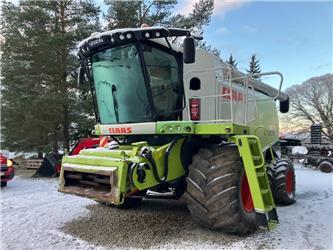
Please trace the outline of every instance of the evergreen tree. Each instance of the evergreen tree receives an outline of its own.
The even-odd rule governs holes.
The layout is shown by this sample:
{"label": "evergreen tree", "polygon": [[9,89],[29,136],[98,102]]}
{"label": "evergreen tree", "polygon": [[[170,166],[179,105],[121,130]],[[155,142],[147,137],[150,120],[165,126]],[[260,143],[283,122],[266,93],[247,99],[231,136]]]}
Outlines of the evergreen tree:
{"label": "evergreen tree", "polygon": [[165,1],[158,1],[154,0],[150,1],[145,0],[143,1],[130,1],[108,0],[104,0],[105,4],[109,7],[106,15],[107,25],[107,29],[126,28],[132,28],[139,27],[143,24],[147,24],[150,26],[157,25],[161,25],[166,26],[169,19],[172,14],[172,10],[177,2],[173,0]]}
{"label": "evergreen tree", "polygon": [[192,29],[202,30],[204,26],[208,25],[210,23],[212,14],[214,9],[214,0],[200,0],[193,5],[193,10],[186,16],[179,14],[172,16],[171,17],[168,23],[169,26],[181,28]]}
{"label": "evergreen tree", "polygon": [[[251,57],[251,59],[249,65],[249,69],[246,71],[250,74],[254,74],[261,73],[260,64],[259,60],[256,58],[256,54],[253,54]],[[260,79],[260,77],[258,76],[254,76],[254,78]]]}
{"label": "evergreen tree", "polygon": [[1,34],[5,37],[5,42],[1,48],[3,53],[1,62],[2,72],[2,115],[1,124],[4,146],[11,150],[34,151],[58,150],[59,142],[62,142],[64,149],[69,149],[70,140],[72,135],[79,130],[81,125],[90,121],[91,108],[84,104],[90,102],[86,90],[78,90],[72,73],[78,65],[75,54],[75,47],[78,41],[86,37],[99,28],[98,16],[100,11],[91,0],[51,1],[19,1],[18,6],[8,2],[2,2]]}
{"label": "evergreen tree", "polygon": [[[150,26],[158,26],[184,28],[202,31],[204,26],[210,23],[214,7],[214,0],[200,0],[193,5],[193,10],[186,16],[179,14],[173,15],[173,10],[177,4],[176,0],[157,1],[155,0],[125,1],[105,0],[106,5],[108,5],[108,10],[105,16],[107,23],[107,29],[126,28],[131,28],[139,27],[143,24],[146,24]],[[197,42],[199,47],[215,55],[220,56],[220,50],[213,48],[204,41]]]}
{"label": "evergreen tree", "polygon": [[232,54],[230,54],[230,56],[226,62],[231,66],[236,69],[237,69],[237,64],[238,64],[234,58]]}
{"label": "evergreen tree", "polygon": [[148,0],[130,1],[104,0],[105,4],[108,6],[108,10],[105,16],[108,24],[107,27],[109,29],[139,27],[143,24],[147,24],[150,26],[158,26],[188,28],[192,28],[196,27],[200,29],[205,25],[209,24],[214,7],[214,0],[200,0],[194,4],[192,12],[188,16],[180,15],[182,14],[173,15],[173,10],[177,3],[177,0],[166,0],[164,1]]}

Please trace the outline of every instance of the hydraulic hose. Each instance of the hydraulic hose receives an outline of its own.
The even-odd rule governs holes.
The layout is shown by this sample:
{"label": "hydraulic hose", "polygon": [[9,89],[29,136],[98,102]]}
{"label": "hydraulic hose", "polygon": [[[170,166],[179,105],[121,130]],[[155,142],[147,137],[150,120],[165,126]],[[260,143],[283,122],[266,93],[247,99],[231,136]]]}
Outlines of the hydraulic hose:
{"label": "hydraulic hose", "polygon": [[177,142],[179,138],[179,136],[176,136],[172,141],[166,150],[164,158],[164,173],[162,178],[160,178],[158,172],[157,167],[155,161],[152,156],[152,153],[149,147],[144,147],[140,155],[148,160],[152,167],[154,177],[159,183],[163,183],[167,181],[168,174],[168,170],[169,166],[168,165],[169,157],[170,153]]}
{"label": "hydraulic hose", "polygon": [[163,182],[167,180],[168,174],[168,169],[169,155],[174,146],[177,142],[179,138],[178,134],[177,136],[174,137],[174,138],[168,147],[165,153],[164,160],[164,175],[162,179],[163,179]]}

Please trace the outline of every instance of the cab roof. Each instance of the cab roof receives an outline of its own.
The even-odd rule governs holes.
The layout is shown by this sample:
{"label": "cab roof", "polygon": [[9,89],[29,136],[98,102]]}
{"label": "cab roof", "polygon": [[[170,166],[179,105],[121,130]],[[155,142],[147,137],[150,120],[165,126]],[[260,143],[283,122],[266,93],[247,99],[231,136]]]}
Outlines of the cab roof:
{"label": "cab roof", "polygon": [[[177,37],[190,36],[192,31],[185,29],[172,28],[156,27],[144,27],[142,28],[128,28],[118,29],[102,32],[98,32],[94,33],[89,37],[80,42],[77,47],[79,49],[79,53],[85,54],[90,52],[108,47],[114,47],[125,44],[138,41],[151,40],[164,46],[168,46],[166,39],[172,37]],[[170,43],[173,49],[178,52],[182,51],[180,47]]]}

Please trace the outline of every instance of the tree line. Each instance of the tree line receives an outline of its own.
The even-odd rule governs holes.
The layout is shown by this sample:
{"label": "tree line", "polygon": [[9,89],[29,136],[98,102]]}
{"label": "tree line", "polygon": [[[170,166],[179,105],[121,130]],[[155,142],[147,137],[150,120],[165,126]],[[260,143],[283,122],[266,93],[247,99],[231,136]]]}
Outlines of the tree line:
{"label": "tree line", "polygon": [[[258,58],[257,60],[256,54],[253,54],[250,59],[249,66],[247,70],[246,71],[250,74],[257,74],[261,73],[260,62]],[[238,62],[236,60],[231,53],[229,57],[226,61],[230,66],[236,69],[237,69]],[[260,76],[254,76],[254,78],[260,79]]]}
{"label": "tree line", "polygon": [[[138,1],[116,1],[104,0],[108,12],[102,13],[100,7],[92,0],[30,1],[32,0],[22,0],[16,4],[10,1],[3,1],[1,8],[1,70],[1,141],[2,147],[14,151],[57,152],[59,148],[69,150],[71,143],[78,138],[89,135],[94,123],[93,107],[88,87],[78,88],[76,84],[76,69],[78,65],[76,58],[76,44],[94,32],[99,32],[104,30],[128,27],[139,27],[143,24],[202,30],[210,22],[214,7],[214,0],[198,0],[187,15],[175,14],[174,10],[178,1],[173,0],[161,1],[146,0]],[[206,43],[202,42],[198,46],[210,48]],[[100,19],[101,13],[106,24],[102,25]]]}
{"label": "tree line", "polygon": [[283,117],[283,121],[285,129],[291,132],[309,132],[311,124],[320,123],[323,128],[323,132],[326,137],[333,141],[333,74],[330,73],[319,76],[313,77],[300,84],[296,84],[286,89],[290,99],[290,111]]}
{"label": "tree line", "polygon": [[[127,27],[139,27],[143,24],[202,30],[210,23],[214,7],[214,0],[198,0],[188,15],[174,14],[177,1],[173,0],[163,1],[144,0],[138,1],[116,1],[104,0],[107,7],[106,13],[101,13],[100,7],[92,0],[33,1],[29,0],[22,0],[15,4],[10,1],[2,1],[0,27],[2,36],[0,40],[1,50],[1,146],[13,151],[57,152],[59,148],[69,150],[71,144],[79,138],[89,135],[94,123],[93,107],[88,85],[78,88],[76,81],[76,70],[78,66],[76,58],[76,44],[94,32]],[[310,79],[311,84],[305,83],[306,87],[296,86],[289,89],[293,111],[293,118],[303,117],[312,122],[323,121],[326,133],[332,137],[333,125],[332,104],[332,91],[324,91],[326,87],[332,89],[332,75],[327,75],[317,84],[318,78]],[[251,73],[260,73],[260,63],[254,54],[250,61],[247,71]],[[212,47],[205,41],[200,41],[198,46],[220,57],[220,51]],[[237,62],[231,54],[227,61],[232,66],[237,68]],[[298,96],[310,88],[314,92],[309,96]],[[312,98],[313,103],[301,103],[307,98]],[[321,86],[321,92],[307,85]],[[328,102],[327,106],[315,100],[324,100]],[[101,24],[101,14],[106,24]]]}

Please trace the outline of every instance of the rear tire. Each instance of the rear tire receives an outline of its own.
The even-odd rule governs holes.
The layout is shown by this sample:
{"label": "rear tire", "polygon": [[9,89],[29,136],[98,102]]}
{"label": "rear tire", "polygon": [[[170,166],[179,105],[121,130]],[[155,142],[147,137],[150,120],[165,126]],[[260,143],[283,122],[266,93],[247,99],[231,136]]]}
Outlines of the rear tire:
{"label": "rear tire", "polygon": [[254,210],[247,212],[244,207],[242,196],[242,188],[245,176],[245,171],[237,147],[230,145],[222,147],[215,145],[210,145],[207,147],[199,149],[198,153],[194,155],[192,163],[189,167],[189,171],[187,179],[187,189],[185,195],[187,206],[194,221],[198,224],[211,229],[219,229],[225,232],[231,233],[244,234],[252,232],[256,229],[256,223]]}
{"label": "rear tire", "polygon": [[319,168],[321,172],[328,173],[332,172],[333,170],[333,164],[331,162],[327,161],[323,161],[319,164],[318,168]]}
{"label": "rear tire", "polygon": [[273,196],[275,203],[282,205],[288,205],[292,204],[296,202],[295,197],[295,180],[296,178],[293,163],[285,158],[280,158],[275,161],[272,166],[267,167],[266,172],[267,170],[267,175],[270,183]]}

